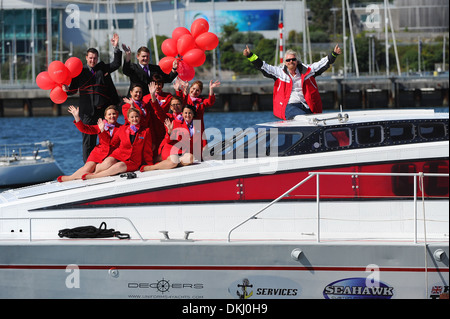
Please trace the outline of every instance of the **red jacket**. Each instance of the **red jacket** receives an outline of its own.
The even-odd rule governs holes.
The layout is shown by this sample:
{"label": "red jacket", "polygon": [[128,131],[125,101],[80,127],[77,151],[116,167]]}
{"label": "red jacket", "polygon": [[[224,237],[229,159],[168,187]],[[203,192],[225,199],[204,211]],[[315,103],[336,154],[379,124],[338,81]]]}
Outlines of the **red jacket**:
{"label": "red jacket", "polygon": [[[151,110],[150,112],[149,104],[142,101],[140,107],[139,104],[135,102],[133,102],[133,107],[139,110],[141,118],[140,123],[145,127],[149,127],[149,123],[151,115]],[[124,103],[122,107],[122,113],[125,119],[125,124],[129,124],[127,117],[127,113],[128,111],[131,107],[131,105],[127,103]]]}
{"label": "red jacket", "polygon": [[127,171],[131,171],[138,170],[142,164],[153,165],[152,139],[149,127],[144,129],[140,128],[135,134],[133,145],[130,140],[130,125],[122,125],[114,136],[111,143],[115,150],[109,155],[117,160],[127,163]]}
{"label": "red jacket", "polygon": [[[153,143],[153,149],[156,157],[157,150],[159,146],[163,140],[166,132],[165,128],[164,123],[159,120],[155,110],[155,106],[152,105],[151,100],[151,95],[149,94],[144,96],[142,100],[147,105],[152,107],[147,108],[150,110],[150,116],[148,120],[148,127],[150,127],[152,133]],[[159,92],[161,93],[156,95],[160,107],[163,109],[165,113],[169,112],[171,99],[172,99],[172,94],[167,92]]]}
{"label": "red jacket", "polygon": [[[215,103],[216,97],[215,95],[210,95],[206,98],[202,97],[197,98],[197,100],[193,101],[190,95],[186,95],[188,96],[182,96],[183,98],[186,102],[186,104],[192,105],[196,107],[196,111],[197,113],[195,118],[203,121],[204,111],[205,113],[205,108],[212,106]],[[177,95],[180,95],[179,91],[177,91]]]}
{"label": "red jacket", "polygon": [[74,123],[80,132],[87,134],[93,135],[98,134],[99,142],[92,151],[86,161],[92,161],[96,163],[100,163],[111,153],[113,149],[111,145],[112,138],[116,135],[118,131],[121,126],[119,123],[115,122],[115,127],[112,131],[112,137],[110,131],[106,131],[101,132],[98,125],[87,125],[80,121]]}
{"label": "red jacket", "polygon": [[193,130],[192,135],[184,119],[182,120],[174,119],[173,122],[173,126],[172,133],[169,135],[167,131],[165,138],[161,144],[161,147],[160,147],[163,160],[167,158],[169,154],[177,154],[181,155],[187,153],[191,153],[197,158],[201,158],[200,129],[195,127],[195,124],[191,129]]}
{"label": "red jacket", "polygon": [[[285,81],[279,78],[275,80],[273,91],[273,112],[276,117],[280,118],[285,119],[285,110],[289,100],[291,94],[293,83],[292,81]],[[313,113],[322,113],[322,103],[320,95],[317,84],[313,76],[307,76],[311,73],[311,68],[308,68],[306,72],[301,75],[302,89],[306,102],[310,108]]]}
{"label": "red jacket", "polygon": [[[168,112],[170,108],[170,102],[172,98],[173,95],[171,93],[162,91],[158,93],[157,92],[156,97],[160,105],[165,111],[166,112]],[[150,103],[151,99],[151,95],[149,94],[148,94],[143,97],[142,101],[147,104]]]}
{"label": "red jacket", "polygon": [[181,91],[177,91],[176,94],[184,99],[185,103],[196,107],[196,115],[194,119],[201,120],[202,147],[206,146],[207,142],[207,141],[203,139],[203,134],[205,130],[204,119],[205,108],[209,107],[213,105],[214,105],[216,98],[215,93],[214,95],[210,95],[206,98],[200,97],[194,102],[189,94],[186,96],[182,96],[184,95]]}
{"label": "red jacket", "polygon": [[[285,112],[292,90],[292,77],[290,76],[286,66],[282,67],[278,67],[267,64],[254,54],[250,53],[249,58],[253,65],[262,72],[264,76],[275,80],[273,92],[273,112],[275,116],[285,120]],[[302,87],[303,94],[307,104],[313,113],[322,113],[322,103],[315,78],[316,76],[320,75],[329,68],[330,65],[335,62],[336,56],[331,53],[328,56],[323,58],[319,61],[307,66],[299,62],[297,67],[301,75]]]}

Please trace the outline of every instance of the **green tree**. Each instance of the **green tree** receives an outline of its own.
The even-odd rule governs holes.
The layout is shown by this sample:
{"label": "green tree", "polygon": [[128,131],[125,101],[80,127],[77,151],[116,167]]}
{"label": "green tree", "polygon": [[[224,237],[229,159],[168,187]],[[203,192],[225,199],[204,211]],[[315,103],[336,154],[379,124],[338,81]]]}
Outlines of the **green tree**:
{"label": "green tree", "polygon": [[[169,37],[166,36],[156,35],[156,40],[158,53],[159,59],[161,59],[166,56],[164,54],[162,51],[161,46],[164,40],[165,40]],[[147,47],[149,48],[151,53],[150,57],[150,61],[151,63],[155,63],[156,59],[156,55],[154,51],[153,38],[153,37],[149,39],[147,43]]]}
{"label": "green tree", "polygon": [[237,23],[231,23],[223,26],[221,36],[219,40],[219,44],[221,68],[223,70],[230,70],[239,75],[255,74],[259,72],[254,68],[252,64],[248,62],[242,54],[242,51],[245,47],[247,45],[251,46],[252,50],[270,63],[273,63],[275,54],[276,40],[269,40],[264,38],[260,33],[250,32],[240,32],[237,27]]}

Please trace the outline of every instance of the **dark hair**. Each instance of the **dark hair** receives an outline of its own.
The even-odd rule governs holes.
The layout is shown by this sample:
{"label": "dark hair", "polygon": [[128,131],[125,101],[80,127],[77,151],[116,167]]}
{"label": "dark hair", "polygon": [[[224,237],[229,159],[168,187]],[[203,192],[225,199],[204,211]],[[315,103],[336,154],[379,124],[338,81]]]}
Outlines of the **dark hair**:
{"label": "dark hair", "polygon": [[152,82],[155,82],[157,84],[161,84],[163,88],[164,86],[164,82],[163,77],[159,74],[156,73],[152,75]]}
{"label": "dark hair", "polygon": [[89,53],[97,54],[95,55],[99,56],[99,53],[97,49],[93,48],[89,48],[86,53],[86,57]]}
{"label": "dark hair", "polygon": [[152,75],[152,81],[159,83],[164,83],[163,78],[160,74],[156,73]]}
{"label": "dark hair", "polygon": [[193,113],[194,117],[196,116],[197,112],[196,107],[192,105],[188,104],[186,104],[183,108],[183,112],[185,108],[186,108],[190,109]]}
{"label": "dark hair", "polygon": [[138,87],[142,89],[143,91],[143,86],[139,83],[132,83],[130,87],[130,91],[131,91],[136,87]]}
{"label": "dark hair", "polygon": [[150,53],[150,51],[147,47],[143,46],[142,46],[137,50],[137,54],[141,54],[139,53],[144,52]]}

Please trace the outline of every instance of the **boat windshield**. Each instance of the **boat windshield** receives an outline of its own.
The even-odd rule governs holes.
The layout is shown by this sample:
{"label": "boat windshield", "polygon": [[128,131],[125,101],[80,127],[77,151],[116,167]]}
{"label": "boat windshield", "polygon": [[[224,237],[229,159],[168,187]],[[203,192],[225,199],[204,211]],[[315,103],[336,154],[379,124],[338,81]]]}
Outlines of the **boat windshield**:
{"label": "boat windshield", "polygon": [[209,144],[209,151],[205,159],[231,159],[248,158],[285,156],[288,151],[302,140],[305,136],[309,135],[310,131],[303,132],[297,128],[293,129],[285,128],[279,128],[260,126],[254,126],[246,129],[233,132],[233,135],[218,143],[213,144]]}

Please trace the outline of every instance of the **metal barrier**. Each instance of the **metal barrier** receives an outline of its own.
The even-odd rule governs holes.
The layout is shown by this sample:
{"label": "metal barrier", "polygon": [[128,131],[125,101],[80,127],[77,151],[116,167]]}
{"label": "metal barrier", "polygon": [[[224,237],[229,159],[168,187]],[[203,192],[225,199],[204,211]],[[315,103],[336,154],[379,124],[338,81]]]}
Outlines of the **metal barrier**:
{"label": "metal barrier", "polygon": [[[320,242],[320,186],[319,177],[322,175],[351,175],[356,177],[359,176],[414,176],[414,199],[413,197],[414,205],[414,242],[418,243],[417,236],[418,231],[417,226],[418,215],[417,217],[417,176],[421,184],[422,202],[424,204],[423,177],[427,176],[432,177],[448,177],[450,174],[430,173],[425,173],[421,172],[417,173],[361,173],[349,172],[351,173],[343,172],[309,172],[309,176],[304,179],[287,191],[261,209],[250,217],[234,227],[229,232],[227,238],[229,243],[231,240],[231,233],[235,230],[253,219],[267,209],[279,201],[309,180],[316,176],[316,195],[317,217],[317,242]],[[426,241],[426,228],[425,210],[423,207],[424,219],[424,229],[425,243]]]}
{"label": "metal barrier", "polygon": [[33,143],[11,144],[0,145],[0,160],[7,163],[16,161],[21,160],[36,160],[44,157],[53,159],[53,144],[49,141],[43,141],[41,142]]}

